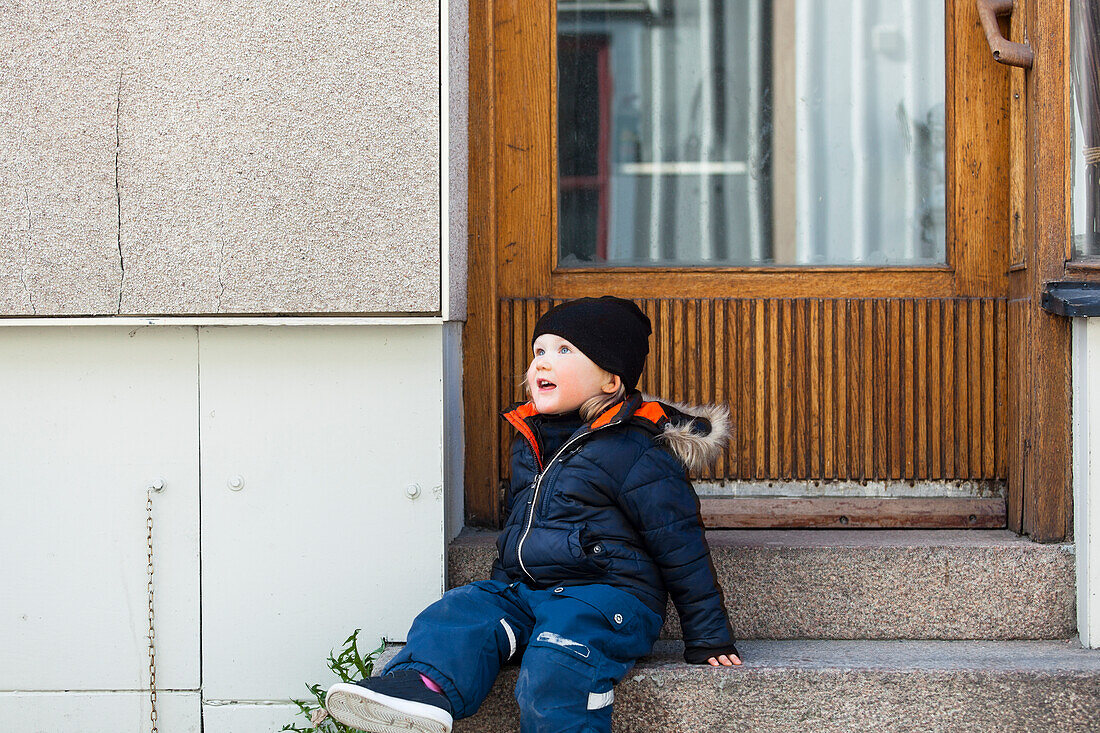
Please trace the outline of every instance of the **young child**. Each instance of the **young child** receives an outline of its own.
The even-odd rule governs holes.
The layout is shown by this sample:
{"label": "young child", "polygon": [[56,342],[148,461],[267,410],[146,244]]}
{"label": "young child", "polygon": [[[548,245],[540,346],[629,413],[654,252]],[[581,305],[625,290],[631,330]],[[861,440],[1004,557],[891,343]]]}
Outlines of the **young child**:
{"label": "young child", "polygon": [[633,302],[608,296],[570,301],[551,309],[537,321],[533,336],[533,357],[525,377],[531,401],[503,414],[519,433],[512,443],[507,525],[499,536],[491,579],[450,590],[414,620],[406,645],[379,676],[352,684],[338,683],[327,692],[326,707],[335,719],[365,731],[450,732],[453,720],[473,715],[487,695],[503,663],[522,659],[515,691],[523,733],[610,732],[614,685],[651,649],[664,622],[667,594],[671,595],[680,616],[687,663],[741,665],[698,515],[698,499],[684,472],[714,459],[724,443],[728,414],[712,406],[706,416],[694,416],[663,403],[645,401],[635,389],[649,349],[650,321]]}

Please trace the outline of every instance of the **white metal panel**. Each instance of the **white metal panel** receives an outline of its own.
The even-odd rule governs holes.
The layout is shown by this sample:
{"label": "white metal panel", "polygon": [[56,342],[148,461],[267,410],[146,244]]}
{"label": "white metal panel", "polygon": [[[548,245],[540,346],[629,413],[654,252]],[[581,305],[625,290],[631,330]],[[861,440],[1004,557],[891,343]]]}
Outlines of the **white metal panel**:
{"label": "white metal panel", "polygon": [[1074,318],[1073,323],[1073,466],[1075,539],[1077,567],[1077,612],[1079,633],[1083,646],[1095,648],[1100,647],[1100,318]]}
{"label": "white metal panel", "polygon": [[127,329],[32,328],[0,330],[0,493],[3,497],[0,532],[0,690],[127,690],[147,686],[146,487],[149,478],[163,477],[167,490],[155,497],[157,683],[165,687],[193,689],[199,685],[196,331],[191,328],[137,328]]}
{"label": "white metal panel", "polygon": [[[403,640],[414,615],[441,595],[444,559],[442,481],[442,328],[224,328],[208,327],[200,329],[200,387],[203,663],[204,697],[210,700],[278,700],[304,695],[306,682],[328,679],[323,657],[355,628],[362,628],[365,647],[375,646],[380,635]],[[420,496],[410,500],[405,493],[409,486],[419,486]],[[239,491],[230,487],[239,476]]]}
{"label": "white metal panel", "polygon": [[445,540],[448,544],[459,534],[464,525],[464,470],[465,448],[463,432],[464,417],[462,395],[462,323],[450,322],[443,327],[443,377],[444,383],[443,404],[444,426],[444,447],[443,451],[445,479]]}
{"label": "white metal panel", "polygon": [[[73,692],[69,693],[0,693],[0,717],[3,721],[3,730],[18,733],[148,733],[151,729],[148,694],[139,692]],[[161,692],[157,696],[158,730],[167,733],[202,733],[200,695],[196,692]],[[208,729],[206,733],[216,733],[217,729]]]}
{"label": "white metal panel", "polygon": [[[233,704],[215,705],[205,704],[203,708],[204,732],[209,733],[267,733],[280,730],[284,725],[291,723],[300,728],[309,728],[308,722],[294,706],[289,704]],[[298,699],[304,699],[311,696],[304,694]]]}

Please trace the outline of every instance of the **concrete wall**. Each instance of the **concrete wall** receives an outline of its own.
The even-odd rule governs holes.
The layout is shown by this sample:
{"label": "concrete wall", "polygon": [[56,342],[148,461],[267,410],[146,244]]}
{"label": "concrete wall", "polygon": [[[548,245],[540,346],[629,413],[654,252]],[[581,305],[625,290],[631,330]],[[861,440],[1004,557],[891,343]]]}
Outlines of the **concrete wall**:
{"label": "concrete wall", "polygon": [[[47,0],[0,6],[0,311],[2,315],[293,313],[441,313],[441,63],[439,6],[427,0],[373,1],[320,4],[297,0],[204,0],[190,4]],[[448,165],[464,166],[461,140]],[[452,85],[464,101],[464,83]],[[461,256],[451,266],[465,270]]]}

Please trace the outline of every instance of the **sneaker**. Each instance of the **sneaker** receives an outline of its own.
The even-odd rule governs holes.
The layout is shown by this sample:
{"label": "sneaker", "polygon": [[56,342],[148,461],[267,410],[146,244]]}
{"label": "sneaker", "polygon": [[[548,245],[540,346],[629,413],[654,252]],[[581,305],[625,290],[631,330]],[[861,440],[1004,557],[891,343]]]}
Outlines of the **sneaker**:
{"label": "sneaker", "polygon": [[413,731],[424,733],[451,733],[453,721],[450,703],[445,696],[428,688],[416,670],[398,670],[384,676],[370,678],[353,683],[337,683],[327,691],[325,706],[331,716],[341,723],[372,733],[409,733]]}

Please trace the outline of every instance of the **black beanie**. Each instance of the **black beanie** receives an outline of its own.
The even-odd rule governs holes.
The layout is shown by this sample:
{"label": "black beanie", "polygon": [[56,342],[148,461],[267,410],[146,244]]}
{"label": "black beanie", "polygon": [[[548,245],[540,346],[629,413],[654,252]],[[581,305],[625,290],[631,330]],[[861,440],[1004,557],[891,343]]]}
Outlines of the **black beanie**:
{"label": "black beanie", "polygon": [[542,315],[536,323],[532,337],[532,343],[541,335],[549,333],[568,340],[601,368],[620,377],[627,392],[634,390],[642,372],[649,349],[648,338],[652,332],[650,320],[632,301],[612,296],[604,296],[599,298],[582,298],[562,303]]}

